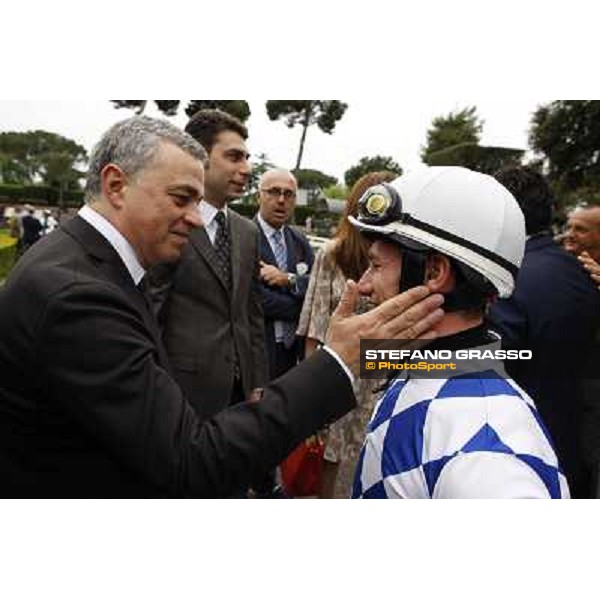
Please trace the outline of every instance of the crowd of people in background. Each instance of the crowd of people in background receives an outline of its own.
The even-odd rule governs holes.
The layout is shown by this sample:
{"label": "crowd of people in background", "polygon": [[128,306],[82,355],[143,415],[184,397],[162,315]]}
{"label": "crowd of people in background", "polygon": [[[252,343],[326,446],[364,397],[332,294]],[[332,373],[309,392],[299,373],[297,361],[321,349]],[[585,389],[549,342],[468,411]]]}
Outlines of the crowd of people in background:
{"label": "crowd of people in background", "polygon": [[51,233],[59,224],[57,211],[50,209],[36,209],[32,204],[26,204],[23,206],[18,206],[14,207],[10,206],[5,207],[2,218],[4,226],[8,229],[10,236],[16,240],[17,252],[18,257],[45,235]]}
{"label": "crowd of people in background", "polygon": [[[439,221],[424,224],[405,212],[382,220],[390,207],[421,196],[418,180],[385,172],[366,173],[349,191],[345,211],[331,239],[315,253],[307,237],[314,225],[309,217],[302,227],[292,224],[298,188],[293,172],[275,167],[260,175],[255,218],[243,218],[228,206],[245,192],[251,173],[246,126],[218,109],[195,113],[182,133],[141,116],[117,125],[92,156],[84,207],[75,218],[61,221],[53,209],[5,208],[4,221],[22,257],[7,283],[2,311],[17,310],[8,301],[23,300],[33,277],[56,277],[39,298],[27,298],[32,310],[49,309],[41,349],[23,349],[18,366],[0,349],[3,371],[13,370],[0,387],[0,415],[7,416],[22,399],[23,414],[41,410],[40,456],[15,450],[24,439],[33,444],[21,419],[14,430],[0,429],[0,470],[13,485],[9,494],[220,496],[239,498],[290,498],[294,493],[284,483],[279,466],[297,445],[314,433],[324,446],[319,486],[313,495],[321,498],[445,496],[435,485],[444,466],[415,459],[426,480],[416,482],[407,467],[383,483],[385,470],[408,461],[415,444],[438,437],[423,422],[382,438],[378,424],[412,408],[402,404],[404,396],[427,394],[416,385],[391,379],[366,379],[356,376],[332,331],[341,331],[339,312],[352,294],[353,333],[342,333],[357,344],[359,334],[395,338],[388,329],[390,301],[432,280],[442,280],[438,292],[444,295],[446,316],[435,316],[452,343],[488,345],[499,337],[503,348],[532,348],[538,361],[507,368],[511,383],[501,394],[519,398],[531,408],[527,423],[512,414],[527,441],[519,451],[488,438],[469,467],[465,460],[445,481],[444,493],[458,497],[519,495],[535,497],[548,487],[550,497],[600,498],[600,206],[581,206],[570,212],[563,234],[554,230],[553,196],[543,174],[528,167],[508,167],[472,187],[503,195],[523,225],[523,259],[513,271],[509,261],[469,241],[464,252],[479,252],[513,273],[509,294],[496,281],[491,288],[486,267],[476,276],[462,264],[435,236],[443,238],[453,199],[439,194]],[[512,453],[540,476],[534,483],[529,474],[513,478],[501,489],[505,473],[497,458]],[[409,322],[402,321],[404,340],[428,331],[441,299]],[[69,325],[72,313],[82,347],[63,362],[51,354],[72,340],[58,328]],[[38,243],[46,236],[72,257],[79,279],[66,275],[54,245]],[[102,360],[85,340],[95,338],[99,326],[109,331]],[[482,230],[497,216],[471,210],[460,218],[477,219]],[[119,135],[132,137],[141,148],[113,150]],[[557,375],[553,370],[557,355],[567,348],[572,358]],[[41,382],[21,381],[33,375],[27,366],[42,365]],[[471,175],[449,174],[446,191],[464,176],[467,190]],[[420,298],[413,294],[395,318],[402,318]],[[158,187],[163,186],[172,206],[159,206]],[[552,489],[547,471],[560,472],[560,486]],[[475,452],[452,441],[448,453]],[[96,322],[86,308],[112,313]],[[0,327],[9,340],[12,330],[6,316]],[[446,397],[440,385],[427,402]],[[469,235],[448,234],[459,246]],[[84,289],[71,297],[76,280]],[[458,409],[453,419],[470,419]],[[481,393],[476,402],[489,402],[489,396]],[[26,321],[26,311],[14,318]]]}

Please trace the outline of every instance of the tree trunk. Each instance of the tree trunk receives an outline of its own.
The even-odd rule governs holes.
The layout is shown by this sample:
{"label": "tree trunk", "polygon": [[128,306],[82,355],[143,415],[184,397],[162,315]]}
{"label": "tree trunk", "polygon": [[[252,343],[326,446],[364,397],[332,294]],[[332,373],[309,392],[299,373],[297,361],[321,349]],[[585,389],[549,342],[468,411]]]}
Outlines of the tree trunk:
{"label": "tree trunk", "polygon": [[64,202],[64,185],[63,180],[59,179],[58,182],[58,190],[59,192],[57,206],[58,204],[58,212],[59,216],[62,215],[65,209]]}
{"label": "tree trunk", "polygon": [[308,102],[305,111],[305,117],[303,123],[303,128],[297,160],[296,165],[294,170],[295,174],[300,168],[304,147],[307,130],[310,123],[310,119],[312,112],[312,102]]}

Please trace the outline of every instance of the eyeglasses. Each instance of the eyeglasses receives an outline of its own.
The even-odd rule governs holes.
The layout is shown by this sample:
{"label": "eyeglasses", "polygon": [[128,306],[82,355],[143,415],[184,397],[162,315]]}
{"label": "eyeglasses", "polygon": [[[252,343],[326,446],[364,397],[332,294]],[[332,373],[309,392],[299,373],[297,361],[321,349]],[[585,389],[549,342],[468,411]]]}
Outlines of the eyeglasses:
{"label": "eyeglasses", "polygon": [[296,193],[294,190],[281,188],[277,187],[273,187],[271,188],[262,188],[261,191],[265,192],[270,198],[277,199],[283,195],[284,199],[288,200],[292,199],[296,197]]}

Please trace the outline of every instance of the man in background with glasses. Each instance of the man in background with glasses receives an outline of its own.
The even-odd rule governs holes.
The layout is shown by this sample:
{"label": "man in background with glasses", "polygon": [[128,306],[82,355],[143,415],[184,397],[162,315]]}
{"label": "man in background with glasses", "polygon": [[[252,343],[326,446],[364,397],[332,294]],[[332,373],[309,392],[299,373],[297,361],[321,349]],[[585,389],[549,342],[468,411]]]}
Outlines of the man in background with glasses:
{"label": "man in background with glasses", "polygon": [[296,330],[314,259],[313,252],[305,235],[299,229],[287,225],[295,207],[297,183],[293,174],[287,170],[273,169],[263,173],[259,183],[259,210],[255,217],[260,233],[260,273],[267,349],[269,360],[269,372],[271,379],[277,378],[295,365],[302,356],[302,345],[296,337]]}
{"label": "man in background with glasses", "polygon": [[[259,210],[254,219],[260,232],[259,241],[261,289],[265,326],[265,335],[270,379],[276,379],[295,366],[303,356],[303,343],[295,336],[314,258],[312,250],[304,233],[287,225],[294,211],[297,192],[297,183],[293,173],[282,169],[272,169],[265,172],[259,180]],[[283,489],[276,485],[275,473],[260,484],[259,497],[270,487],[277,491]]]}

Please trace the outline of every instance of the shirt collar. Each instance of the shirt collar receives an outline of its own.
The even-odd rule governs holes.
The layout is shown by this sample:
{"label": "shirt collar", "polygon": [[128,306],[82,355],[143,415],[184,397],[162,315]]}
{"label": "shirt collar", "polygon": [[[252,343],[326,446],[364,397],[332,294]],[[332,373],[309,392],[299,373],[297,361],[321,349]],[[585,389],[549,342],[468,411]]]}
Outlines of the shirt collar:
{"label": "shirt collar", "polygon": [[281,231],[282,235],[284,232],[285,224],[278,230],[274,228],[264,220],[259,212],[257,215],[257,218],[267,238],[272,238],[272,235],[277,231]]}
{"label": "shirt collar", "polygon": [[[199,204],[199,210],[203,223],[205,227],[210,225],[214,219],[219,209],[218,209],[208,202],[203,199]],[[227,206],[220,210],[225,214],[226,218],[228,217]]]}
{"label": "shirt collar", "polygon": [[131,276],[136,286],[137,286],[145,274],[145,270],[141,265],[133,248],[126,238],[102,215],[88,205],[84,205],[78,212],[78,215],[101,234],[117,252]]}

